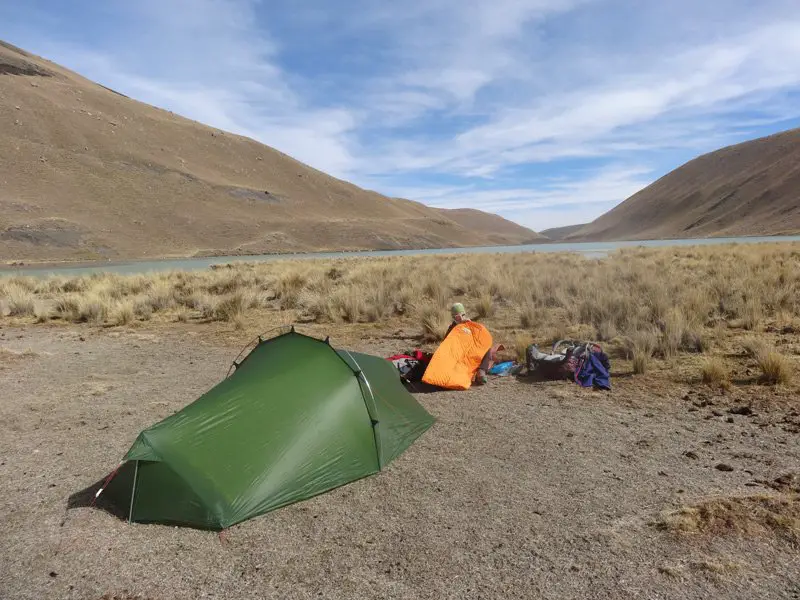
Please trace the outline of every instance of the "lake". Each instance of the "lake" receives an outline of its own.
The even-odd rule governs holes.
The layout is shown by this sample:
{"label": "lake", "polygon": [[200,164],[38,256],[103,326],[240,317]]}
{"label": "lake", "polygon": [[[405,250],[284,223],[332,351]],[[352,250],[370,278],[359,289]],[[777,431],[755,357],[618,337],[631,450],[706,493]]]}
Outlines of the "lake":
{"label": "lake", "polygon": [[509,246],[373,251],[258,255],[248,256],[227,256],[192,258],[126,261],[99,263],[87,263],[53,266],[29,266],[0,268],[0,275],[21,275],[44,276],[55,274],[68,276],[100,272],[109,272],[123,274],[132,274],[158,271],[207,269],[210,265],[237,262],[259,262],[292,259],[375,257],[448,254],[504,253],[535,252],[543,253],[562,252],[573,252],[589,257],[602,257],[615,250],[628,247],[665,247],[678,246],[791,242],[800,242],[800,236],[767,236],[763,237],[743,237],[667,240],[572,243],[553,243]]}

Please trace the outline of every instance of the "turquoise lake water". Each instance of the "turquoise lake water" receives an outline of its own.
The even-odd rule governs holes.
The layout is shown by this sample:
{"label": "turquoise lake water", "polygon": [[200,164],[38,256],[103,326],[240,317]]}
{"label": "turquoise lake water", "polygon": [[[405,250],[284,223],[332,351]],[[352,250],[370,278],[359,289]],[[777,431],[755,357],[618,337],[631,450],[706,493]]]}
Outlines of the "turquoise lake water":
{"label": "turquoise lake water", "polygon": [[572,252],[591,257],[602,257],[615,250],[628,247],[661,247],[703,245],[772,243],[779,242],[800,242],[800,236],[771,236],[767,237],[747,237],[665,240],[574,243],[555,243],[508,246],[380,251],[344,252],[240,256],[229,256],[120,262],[74,264],[61,266],[0,268],[0,275],[19,274],[23,275],[44,276],[55,274],[68,276],[98,272],[110,272],[124,274],[131,274],[173,270],[195,270],[208,268],[212,265],[239,262],[260,262],[289,259],[340,258],[451,254],[505,253],[535,252],[539,253]]}

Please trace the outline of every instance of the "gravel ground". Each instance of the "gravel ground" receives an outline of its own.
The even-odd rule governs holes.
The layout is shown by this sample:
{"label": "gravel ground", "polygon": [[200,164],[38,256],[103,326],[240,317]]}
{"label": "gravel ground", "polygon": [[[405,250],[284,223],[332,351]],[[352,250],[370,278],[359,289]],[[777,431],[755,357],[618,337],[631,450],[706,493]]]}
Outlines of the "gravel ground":
{"label": "gravel ground", "polygon": [[[774,536],[677,536],[652,526],[661,511],[714,496],[765,492],[755,481],[799,470],[800,442],[791,405],[758,408],[755,415],[729,416],[727,409],[746,398],[735,395],[718,396],[682,385],[652,389],[637,377],[617,377],[611,393],[588,392],[568,383],[530,383],[502,377],[473,390],[416,395],[439,421],[385,472],[233,527],[224,535],[168,526],[128,524],[96,508],[68,508],[68,497],[98,481],[117,463],[140,430],[185,405],[222,378],[237,350],[197,331],[107,331],[93,327],[36,327],[0,330],[0,349],[34,351],[30,355],[0,354],[0,506],[4,525],[0,534],[0,599],[88,598],[160,599],[219,598],[800,598],[800,552]],[[354,349],[379,353],[396,350],[386,340],[349,343]],[[714,468],[728,463],[730,472]]]}

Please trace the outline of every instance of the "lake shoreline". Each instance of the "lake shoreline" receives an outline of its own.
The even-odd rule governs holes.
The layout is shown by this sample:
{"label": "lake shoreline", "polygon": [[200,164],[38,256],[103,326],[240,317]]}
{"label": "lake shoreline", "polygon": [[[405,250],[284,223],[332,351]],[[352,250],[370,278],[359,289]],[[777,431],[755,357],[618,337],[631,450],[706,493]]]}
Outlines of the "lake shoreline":
{"label": "lake shoreline", "polygon": [[743,236],[731,238],[718,237],[645,240],[623,240],[611,242],[568,242],[550,241],[525,244],[498,246],[458,246],[442,248],[419,248],[380,250],[347,250],[324,252],[280,252],[264,254],[218,255],[164,257],[99,261],[49,261],[29,263],[22,261],[7,263],[0,267],[0,277],[19,275],[41,276],[56,274],[82,274],[96,272],[139,273],[168,270],[195,270],[235,262],[267,262],[281,260],[303,260],[349,258],[462,254],[499,254],[533,252],[553,253],[558,252],[578,253],[588,257],[598,258],[618,249],[634,247],[679,247],[739,244],[800,242],[800,236]]}

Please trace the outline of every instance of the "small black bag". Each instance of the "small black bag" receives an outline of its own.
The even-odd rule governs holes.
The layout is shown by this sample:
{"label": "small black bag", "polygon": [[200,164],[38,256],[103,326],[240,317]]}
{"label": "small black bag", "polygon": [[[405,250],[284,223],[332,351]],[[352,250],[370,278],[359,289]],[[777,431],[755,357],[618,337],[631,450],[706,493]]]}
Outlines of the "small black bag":
{"label": "small black bag", "polygon": [[574,378],[574,362],[572,358],[575,347],[575,343],[569,343],[564,347],[562,351],[558,351],[559,347],[563,342],[557,342],[553,347],[553,352],[549,354],[542,353],[535,344],[531,344],[526,350],[526,364],[529,375],[537,375],[545,379],[557,380]]}

